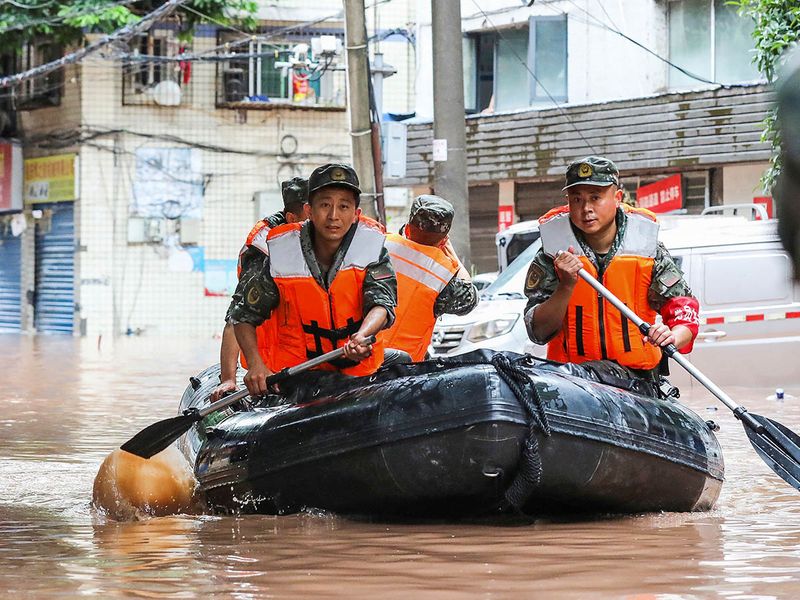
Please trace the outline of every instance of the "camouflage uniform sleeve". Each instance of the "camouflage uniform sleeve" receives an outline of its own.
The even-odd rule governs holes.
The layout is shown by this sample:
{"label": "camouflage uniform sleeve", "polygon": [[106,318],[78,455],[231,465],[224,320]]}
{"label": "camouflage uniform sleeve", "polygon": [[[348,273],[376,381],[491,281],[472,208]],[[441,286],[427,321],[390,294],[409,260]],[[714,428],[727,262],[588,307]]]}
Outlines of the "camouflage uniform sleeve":
{"label": "camouflage uniform sleeve", "polygon": [[683,273],[662,243],[659,242],[654,261],[652,280],[648,292],[648,301],[654,310],[659,311],[669,299],[681,297],[692,297],[692,292],[684,278]]}
{"label": "camouflage uniform sleeve", "polygon": [[244,275],[249,270],[251,262],[255,260],[258,269],[260,269],[262,262],[261,258],[265,256],[259,249],[252,246],[246,246],[241,251],[239,257],[239,266],[241,270],[240,277]]}
{"label": "camouflage uniform sleeve", "polygon": [[533,320],[536,307],[550,298],[557,288],[559,281],[555,269],[552,258],[548,256],[540,249],[529,266],[524,289],[524,293],[528,300],[524,312],[524,320],[529,337],[533,341],[538,344],[546,344],[553,336],[548,339],[541,340],[536,338],[533,332]]}
{"label": "camouflage uniform sleeve", "polygon": [[264,322],[278,305],[279,301],[279,293],[276,285],[269,273],[269,257],[258,252],[258,255],[247,261],[241,274],[226,316],[226,321],[232,324],[243,322],[258,326]]}
{"label": "camouflage uniform sleeve", "polygon": [[454,276],[438,296],[433,306],[434,317],[437,318],[444,314],[465,315],[472,311],[477,305],[479,300],[477,290],[472,282],[464,280]]}
{"label": "camouflage uniform sleeve", "polygon": [[387,310],[388,320],[383,329],[390,327],[395,322],[395,308],[397,304],[397,282],[387,249],[383,248],[379,260],[367,267],[363,288],[364,308],[364,314],[368,313],[374,306],[381,306]]}

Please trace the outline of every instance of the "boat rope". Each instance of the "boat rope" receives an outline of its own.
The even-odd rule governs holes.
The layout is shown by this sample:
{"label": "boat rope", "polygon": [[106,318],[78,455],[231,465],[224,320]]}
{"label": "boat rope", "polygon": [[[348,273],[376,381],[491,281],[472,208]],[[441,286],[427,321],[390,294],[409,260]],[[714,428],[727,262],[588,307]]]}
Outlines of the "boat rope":
{"label": "boat rope", "polygon": [[543,402],[535,385],[529,374],[518,364],[529,359],[525,357],[512,361],[505,355],[496,352],[489,361],[483,360],[445,360],[448,365],[463,365],[490,364],[494,366],[499,376],[509,387],[526,412],[529,430],[524,444],[519,466],[513,480],[504,494],[506,502],[517,511],[522,512],[522,508],[541,481],[542,465],[537,438],[537,427],[546,436],[551,436],[551,429]]}

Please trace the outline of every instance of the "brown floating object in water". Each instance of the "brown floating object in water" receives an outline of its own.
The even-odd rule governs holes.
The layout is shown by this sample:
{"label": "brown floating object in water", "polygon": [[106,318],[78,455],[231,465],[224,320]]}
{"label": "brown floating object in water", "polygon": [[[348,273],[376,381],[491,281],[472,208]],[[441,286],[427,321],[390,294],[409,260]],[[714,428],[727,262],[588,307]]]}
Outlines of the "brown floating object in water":
{"label": "brown floating object in water", "polygon": [[172,514],[197,512],[194,494],[196,482],[190,467],[181,453],[174,447],[170,447],[149,459],[145,459],[121,450],[115,450],[104,460],[95,478],[93,489],[93,506],[103,510],[112,519],[132,519],[148,516],[162,516]]}

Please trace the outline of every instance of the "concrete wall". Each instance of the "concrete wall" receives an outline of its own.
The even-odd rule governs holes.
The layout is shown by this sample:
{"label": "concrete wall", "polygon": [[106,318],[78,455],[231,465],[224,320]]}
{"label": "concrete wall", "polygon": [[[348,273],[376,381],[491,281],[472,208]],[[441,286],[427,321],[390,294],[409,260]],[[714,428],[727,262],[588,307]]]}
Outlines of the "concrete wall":
{"label": "concrete wall", "polygon": [[[82,321],[87,336],[111,336],[129,331],[150,335],[214,335],[221,332],[229,296],[205,296],[205,273],[185,270],[185,252],[180,243],[177,221],[166,221],[167,241],[156,243],[129,243],[128,228],[134,184],[137,180],[136,151],[148,148],[195,148],[205,182],[198,246],[203,250],[205,260],[235,260],[245,237],[260,215],[252,197],[255,192],[266,191],[279,198],[279,181],[295,175],[307,175],[318,165],[332,161],[351,161],[346,106],[333,109],[273,105],[216,107],[216,63],[193,61],[190,81],[182,86],[180,106],[160,106],[142,95],[134,106],[124,101],[122,66],[102,52],[65,71],[65,87],[60,106],[21,112],[26,158],[71,152],[79,153],[79,189],[76,204],[76,302],[80,307],[75,332]],[[373,49],[378,48],[398,73],[384,80],[384,112],[406,113],[414,109],[415,52],[412,42],[401,34],[386,35],[391,29],[413,31],[416,7],[414,0],[396,0],[367,9],[367,28]],[[279,3],[261,3],[258,18],[263,23],[277,26],[304,23],[329,16],[318,27],[341,28],[343,24],[342,0],[283,0]],[[23,238],[23,294],[35,288],[34,230],[30,207],[25,211],[30,225]],[[201,53],[217,45],[216,32],[202,28],[189,47],[190,52]],[[287,135],[296,138],[297,150],[289,157],[282,155],[281,142]],[[33,329],[33,309],[23,300],[23,328]],[[67,133],[69,143],[52,144],[52,140]],[[47,143],[34,145],[34,138]]]}
{"label": "concrete wall", "polygon": [[726,166],[723,170],[723,204],[730,204],[751,203],[754,197],[761,197],[771,195],[764,190],[760,182],[761,177],[769,167],[769,163],[763,162],[761,163]]}
{"label": "concrete wall", "polygon": [[[252,198],[255,191],[278,189],[278,181],[296,174],[307,175],[319,164],[332,160],[349,160],[346,111],[272,107],[261,110],[234,110],[215,107],[213,63],[194,63],[188,102],[179,106],[123,106],[120,69],[113,63],[100,59],[84,62],[82,74],[82,125],[85,131],[101,132],[114,130],[81,147],[81,205],[79,229],[82,248],[80,302],[87,335],[116,334],[131,330],[147,334],[210,335],[220,332],[230,297],[205,296],[204,273],[176,270],[182,250],[170,243],[134,244],[127,240],[128,215],[136,173],[136,149],[151,147],[186,147],[170,139],[182,140],[192,145],[225,148],[227,152],[199,148],[201,169],[206,179],[199,244],[204,250],[205,260],[235,259],[249,229],[258,217]],[[297,139],[297,153],[289,159],[279,156],[281,138],[288,133]],[[194,51],[199,52],[215,43],[214,38],[195,38]],[[175,231],[175,221],[167,222],[168,231]]]}

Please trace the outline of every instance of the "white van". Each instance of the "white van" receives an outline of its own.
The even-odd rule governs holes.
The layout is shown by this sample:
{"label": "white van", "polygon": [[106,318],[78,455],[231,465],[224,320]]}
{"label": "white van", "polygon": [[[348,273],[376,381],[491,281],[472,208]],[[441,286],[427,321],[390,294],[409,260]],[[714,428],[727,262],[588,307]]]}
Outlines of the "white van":
{"label": "white van", "polygon": [[[660,238],[680,266],[701,306],[701,328],[690,359],[700,368],[723,377],[727,383],[756,384],[755,377],[769,382],[794,381],[800,384],[800,368],[796,359],[786,360],[787,356],[800,356],[800,289],[792,283],[791,261],[779,242],[776,221],[748,221],[741,217],[711,216],[668,216],[661,219]],[[522,317],[526,301],[523,292],[528,266],[542,244],[537,239],[482,294],[480,303],[472,313],[461,317],[446,315],[440,319],[435,328],[431,348],[432,356],[460,354],[478,348],[529,352],[543,357],[546,348],[529,342]]]}
{"label": "white van", "polygon": [[528,247],[540,238],[538,220],[530,220],[517,223],[496,234],[495,243],[496,243],[498,259],[498,270],[501,272],[505,269]]}

